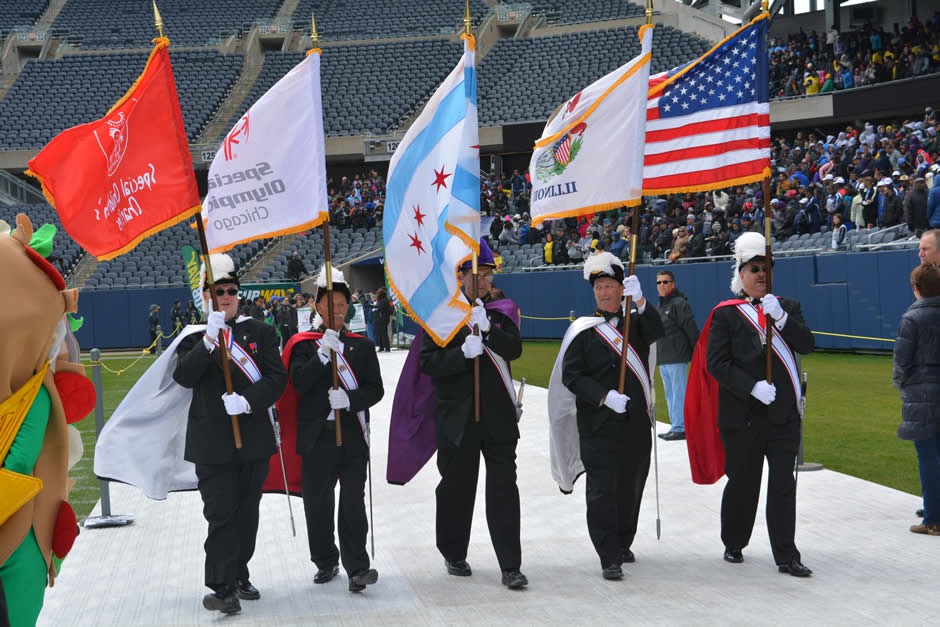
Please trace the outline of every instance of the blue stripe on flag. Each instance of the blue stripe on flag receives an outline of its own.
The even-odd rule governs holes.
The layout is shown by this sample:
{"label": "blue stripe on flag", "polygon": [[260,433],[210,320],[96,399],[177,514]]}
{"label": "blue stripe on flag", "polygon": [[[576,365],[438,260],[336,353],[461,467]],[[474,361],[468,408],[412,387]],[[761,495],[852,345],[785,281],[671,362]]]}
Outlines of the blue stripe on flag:
{"label": "blue stripe on flag", "polygon": [[[446,206],[438,218],[437,232],[431,242],[431,250],[432,258],[438,261],[432,271],[416,290],[408,301],[412,309],[422,321],[427,321],[440,306],[449,303],[450,294],[443,271],[447,270],[441,266],[445,259],[445,250],[452,236],[445,229],[449,206]],[[456,268],[451,268],[450,272],[456,272]]]}
{"label": "blue stripe on flag", "polygon": [[[464,91],[461,83],[442,100],[429,123],[407,148],[388,181],[384,222],[391,225],[397,224],[403,204],[403,199],[417,168],[450,130],[465,118],[467,109]],[[432,179],[428,179],[428,185],[432,184]]]}
{"label": "blue stripe on flag", "polygon": [[477,106],[477,75],[474,66],[465,66],[464,75],[464,91],[470,102],[473,106]]}
{"label": "blue stripe on flag", "polygon": [[452,197],[458,200],[478,212],[480,211],[480,181],[479,172],[474,173],[469,171],[462,166],[458,166],[455,170],[452,187]]}

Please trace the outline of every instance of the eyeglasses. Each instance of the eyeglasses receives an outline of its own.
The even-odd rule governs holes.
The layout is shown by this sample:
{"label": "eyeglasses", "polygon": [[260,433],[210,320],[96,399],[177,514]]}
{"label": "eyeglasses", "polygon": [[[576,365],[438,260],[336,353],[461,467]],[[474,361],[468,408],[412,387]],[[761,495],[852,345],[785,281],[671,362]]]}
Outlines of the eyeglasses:
{"label": "eyeglasses", "polygon": [[767,272],[769,268],[765,265],[759,265],[756,264],[748,266],[745,268],[748,272],[753,273]]}
{"label": "eyeglasses", "polygon": [[215,295],[220,297],[225,295],[234,296],[238,294],[238,288],[227,288],[229,289],[221,288],[215,288]]}
{"label": "eyeglasses", "polygon": [[661,285],[673,283],[673,281],[669,280],[657,280],[656,283],[657,285]]}

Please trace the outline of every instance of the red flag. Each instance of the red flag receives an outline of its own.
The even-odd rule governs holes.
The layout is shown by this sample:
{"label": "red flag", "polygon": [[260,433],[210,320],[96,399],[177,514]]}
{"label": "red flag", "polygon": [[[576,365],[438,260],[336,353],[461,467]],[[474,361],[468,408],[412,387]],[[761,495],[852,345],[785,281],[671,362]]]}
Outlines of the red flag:
{"label": "red flag", "polygon": [[40,181],[46,198],[57,210],[65,229],[76,242],[100,260],[111,259],[129,251],[145,238],[190,217],[200,209],[200,200],[168,50],[169,39],[159,37],[143,72],[126,94],[99,120],[65,130],[54,138],[30,161],[27,173]]}

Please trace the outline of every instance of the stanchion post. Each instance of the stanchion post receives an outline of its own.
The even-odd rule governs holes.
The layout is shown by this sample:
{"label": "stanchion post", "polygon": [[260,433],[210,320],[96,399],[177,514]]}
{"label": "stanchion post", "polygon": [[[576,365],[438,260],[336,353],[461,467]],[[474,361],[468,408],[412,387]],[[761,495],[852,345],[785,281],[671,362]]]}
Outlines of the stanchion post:
{"label": "stanchion post", "polygon": [[[134,522],[135,517],[131,515],[112,515],[111,510],[109,484],[108,480],[100,480],[100,487],[101,515],[96,517],[87,517],[83,523],[86,528],[113,527],[124,526]],[[93,363],[92,370],[92,380],[96,395],[95,408],[95,418],[96,442],[104,427],[103,386],[101,359],[101,349],[94,348],[89,352]]]}
{"label": "stanchion post", "polygon": [[156,332],[157,336],[156,341],[156,354],[158,357],[161,355],[163,348],[162,341],[163,337],[162,332],[162,326],[157,324],[156,328]]}

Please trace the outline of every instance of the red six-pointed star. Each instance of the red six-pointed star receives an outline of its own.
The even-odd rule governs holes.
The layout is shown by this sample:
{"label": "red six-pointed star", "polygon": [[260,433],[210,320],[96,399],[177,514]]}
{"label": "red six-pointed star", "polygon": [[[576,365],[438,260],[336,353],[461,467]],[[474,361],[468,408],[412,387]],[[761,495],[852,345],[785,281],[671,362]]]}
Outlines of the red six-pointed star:
{"label": "red six-pointed star", "polygon": [[415,247],[419,255],[425,252],[422,242],[418,238],[417,234],[407,236],[411,239],[410,247]]}
{"label": "red six-pointed star", "polygon": [[434,170],[435,174],[435,181],[431,184],[437,186],[437,192],[439,192],[442,187],[447,189],[446,179],[453,175],[451,173],[449,174],[445,173],[445,168],[442,164],[442,167],[440,171]]}
{"label": "red six-pointed star", "polygon": [[419,227],[423,226],[423,220],[427,215],[420,212],[420,206],[413,206],[414,214],[414,218]]}

